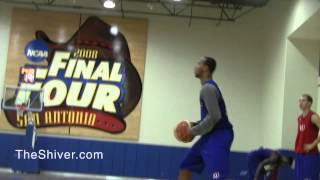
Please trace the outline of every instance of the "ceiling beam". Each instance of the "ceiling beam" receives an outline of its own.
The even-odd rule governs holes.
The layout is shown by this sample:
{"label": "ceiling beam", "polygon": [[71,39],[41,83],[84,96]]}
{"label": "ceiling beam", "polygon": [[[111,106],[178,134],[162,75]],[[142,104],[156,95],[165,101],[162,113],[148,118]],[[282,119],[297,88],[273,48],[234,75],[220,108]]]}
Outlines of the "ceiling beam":
{"label": "ceiling beam", "polygon": [[[232,18],[227,14],[226,9],[233,9],[228,6],[224,6],[224,8],[217,6],[211,5],[197,4],[197,0],[193,0],[189,3],[187,2],[179,3],[171,1],[170,2],[166,1],[154,0],[120,0],[120,9],[106,9],[102,6],[98,7],[89,7],[77,5],[73,5],[53,3],[55,2],[55,0],[51,0],[50,3],[36,3],[32,0],[33,1],[15,0],[0,0],[0,2],[4,2],[17,5],[27,5],[36,7],[36,9],[45,8],[52,9],[50,8],[57,9],[62,8],[66,9],[79,10],[79,11],[84,10],[104,12],[108,12],[119,13],[123,18],[125,13],[128,14],[152,15],[159,16],[163,16],[183,18],[188,18],[190,26],[192,19],[197,19],[217,21],[221,22],[222,21],[234,22],[236,18]],[[159,3],[163,6],[166,12],[153,12],[141,10],[132,10],[123,8],[123,2],[128,2]],[[197,7],[204,8],[216,8],[220,9],[224,16],[213,17],[211,16],[199,16],[193,13],[193,9]],[[183,7],[178,12],[174,13],[167,5],[178,5]],[[181,13],[190,7],[190,15],[185,15]],[[103,4],[103,0],[98,0],[99,4]]]}

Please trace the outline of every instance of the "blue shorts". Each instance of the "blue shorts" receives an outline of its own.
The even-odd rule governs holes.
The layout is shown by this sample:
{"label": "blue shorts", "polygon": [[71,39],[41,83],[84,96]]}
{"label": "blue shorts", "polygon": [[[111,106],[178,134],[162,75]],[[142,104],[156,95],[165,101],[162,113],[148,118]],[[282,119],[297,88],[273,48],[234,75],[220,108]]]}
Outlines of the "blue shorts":
{"label": "blue shorts", "polygon": [[319,166],[320,160],[318,155],[312,155],[296,154],[295,163],[295,180],[318,180],[319,178]]}
{"label": "blue shorts", "polygon": [[220,130],[215,130],[211,133],[202,136],[192,147],[188,152],[181,165],[180,164],[180,169],[188,170],[195,173],[199,173],[200,174],[203,170],[205,166],[209,173],[209,178],[212,179],[224,180],[224,179],[228,178],[229,164],[229,157],[231,145],[234,137],[232,129],[218,129]]}

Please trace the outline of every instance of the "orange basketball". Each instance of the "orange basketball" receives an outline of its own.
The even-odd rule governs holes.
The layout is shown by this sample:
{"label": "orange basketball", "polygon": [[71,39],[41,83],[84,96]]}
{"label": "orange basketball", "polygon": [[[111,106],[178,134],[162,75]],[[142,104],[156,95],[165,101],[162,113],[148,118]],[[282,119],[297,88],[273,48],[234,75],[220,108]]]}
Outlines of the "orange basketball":
{"label": "orange basketball", "polygon": [[177,140],[183,142],[188,142],[192,141],[193,137],[188,137],[187,134],[188,131],[191,127],[191,123],[189,121],[185,120],[180,122],[179,122],[174,130],[174,134]]}

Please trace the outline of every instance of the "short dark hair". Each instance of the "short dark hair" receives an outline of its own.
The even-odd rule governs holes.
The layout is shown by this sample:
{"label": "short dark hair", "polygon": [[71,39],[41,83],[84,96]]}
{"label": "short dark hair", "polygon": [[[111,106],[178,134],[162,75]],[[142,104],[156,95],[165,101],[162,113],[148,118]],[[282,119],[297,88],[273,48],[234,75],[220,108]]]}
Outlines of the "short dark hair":
{"label": "short dark hair", "polygon": [[312,104],[313,102],[313,97],[312,99],[311,95],[307,94],[303,94],[302,97],[306,98],[306,100]]}
{"label": "short dark hair", "polygon": [[215,59],[211,57],[205,56],[204,55],[204,59],[203,63],[208,66],[210,73],[213,74],[215,72],[217,64]]}

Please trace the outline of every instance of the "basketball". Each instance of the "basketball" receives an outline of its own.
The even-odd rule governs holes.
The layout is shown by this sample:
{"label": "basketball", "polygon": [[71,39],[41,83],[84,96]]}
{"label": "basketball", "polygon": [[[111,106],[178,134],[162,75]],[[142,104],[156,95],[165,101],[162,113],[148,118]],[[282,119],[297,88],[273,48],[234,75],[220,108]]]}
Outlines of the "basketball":
{"label": "basketball", "polygon": [[177,124],[175,129],[174,130],[174,134],[177,140],[185,143],[190,142],[192,141],[193,137],[188,137],[187,134],[188,131],[191,127],[191,123],[189,121],[185,120],[183,121],[182,121]]}

